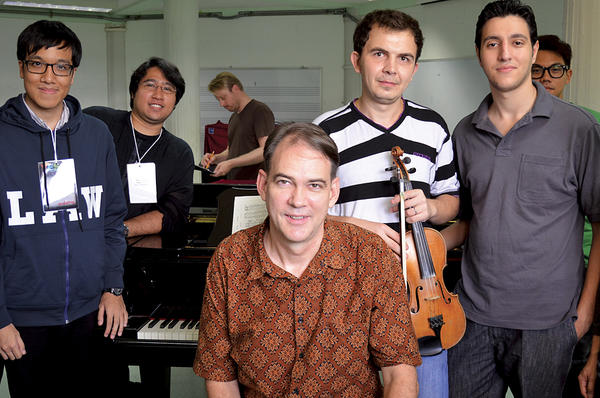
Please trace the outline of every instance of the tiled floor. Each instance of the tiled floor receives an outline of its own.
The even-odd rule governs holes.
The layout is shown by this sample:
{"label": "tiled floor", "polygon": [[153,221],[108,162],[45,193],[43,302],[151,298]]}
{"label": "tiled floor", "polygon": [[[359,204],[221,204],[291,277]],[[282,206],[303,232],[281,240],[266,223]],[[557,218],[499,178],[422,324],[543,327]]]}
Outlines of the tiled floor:
{"label": "tiled floor", "polygon": [[[194,374],[191,368],[172,368],[171,385],[171,397],[176,398],[206,398],[204,384],[204,380]],[[0,384],[0,398],[9,398],[8,388],[6,379],[4,376]],[[130,367],[131,380],[135,381],[139,381],[139,373],[137,367]]]}

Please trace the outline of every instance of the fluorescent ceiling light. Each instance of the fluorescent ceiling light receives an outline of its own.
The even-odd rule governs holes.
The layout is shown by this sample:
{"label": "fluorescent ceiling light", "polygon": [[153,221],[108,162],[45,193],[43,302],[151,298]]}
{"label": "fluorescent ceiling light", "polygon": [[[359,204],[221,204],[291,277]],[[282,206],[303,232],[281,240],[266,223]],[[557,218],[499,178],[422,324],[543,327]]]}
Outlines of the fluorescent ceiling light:
{"label": "fluorescent ceiling light", "polygon": [[89,7],[68,5],[47,4],[18,1],[4,1],[2,5],[9,6],[27,7],[36,8],[52,9],[65,10],[76,11],[95,12],[109,13],[112,9],[108,8]]}

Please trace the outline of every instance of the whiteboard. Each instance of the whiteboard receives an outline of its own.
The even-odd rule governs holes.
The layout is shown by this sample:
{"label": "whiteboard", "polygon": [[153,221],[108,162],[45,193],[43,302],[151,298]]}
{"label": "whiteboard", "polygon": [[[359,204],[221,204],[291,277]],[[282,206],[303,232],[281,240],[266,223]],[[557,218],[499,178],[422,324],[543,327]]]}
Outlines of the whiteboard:
{"label": "whiteboard", "polygon": [[273,112],[277,122],[295,121],[300,122],[310,122],[322,113],[321,106],[321,68],[212,68],[200,70],[200,116],[203,125],[215,123],[219,120],[225,123],[229,120],[231,113],[219,105],[213,94],[208,91],[207,87],[210,81],[220,72],[229,71],[238,77],[244,87],[244,91],[251,97],[266,104]]}
{"label": "whiteboard", "polygon": [[467,58],[439,60],[428,60],[420,61],[418,69],[412,81],[405,90],[404,97],[419,104],[433,109],[444,117],[451,133],[458,122],[465,116],[473,112],[479,105],[483,99],[490,91],[488,81],[480,66],[476,57]]}

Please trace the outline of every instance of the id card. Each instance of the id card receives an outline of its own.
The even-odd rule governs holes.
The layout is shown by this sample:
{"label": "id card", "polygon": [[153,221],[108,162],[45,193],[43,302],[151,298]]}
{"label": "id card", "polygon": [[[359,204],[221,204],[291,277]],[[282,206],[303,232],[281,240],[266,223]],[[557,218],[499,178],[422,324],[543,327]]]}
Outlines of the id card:
{"label": "id card", "polygon": [[66,159],[54,160],[42,162],[38,162],[38,169],[41,195],[42,207],[44,212],[63,209],[77,208],[77,188],[74,159]]}
{"label": "id card", "polygon": [[129,199],[131,204],[153,203],[157,203],[156,174],[155,163],[151,162],[146,163],[133,163],[127,165],[127,174],[129,193]]}

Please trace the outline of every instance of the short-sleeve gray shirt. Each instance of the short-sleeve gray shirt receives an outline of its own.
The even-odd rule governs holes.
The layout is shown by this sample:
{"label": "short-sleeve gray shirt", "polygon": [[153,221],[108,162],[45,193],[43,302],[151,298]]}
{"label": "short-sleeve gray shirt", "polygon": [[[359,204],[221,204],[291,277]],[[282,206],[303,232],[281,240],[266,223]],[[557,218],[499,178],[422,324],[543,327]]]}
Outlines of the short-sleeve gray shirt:
{"label": "short-sleeve gray shirt", "polygon": [[582,286],[584,270],[582,248],[582,233],[585,214],[593,222],[600,222],[600,124],[586,112],[547,93],[536,81],[537,97],[533,107],[505,136],[501,135],[486,115],[493,98],[488,95],[474,113],[464,118],[455,129],[454,137],[461,188],[461,218],[471,218],[470,230],[462,261],[462,281],[458,284],[460,298],[468,318],[484,325],[521,329],[547,329],[576,314],[576,307]]}

